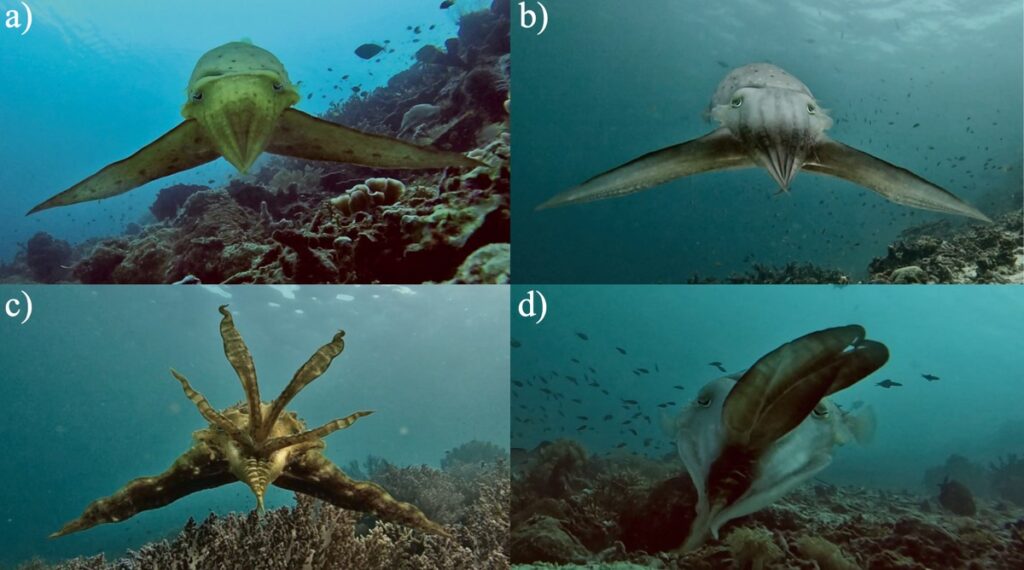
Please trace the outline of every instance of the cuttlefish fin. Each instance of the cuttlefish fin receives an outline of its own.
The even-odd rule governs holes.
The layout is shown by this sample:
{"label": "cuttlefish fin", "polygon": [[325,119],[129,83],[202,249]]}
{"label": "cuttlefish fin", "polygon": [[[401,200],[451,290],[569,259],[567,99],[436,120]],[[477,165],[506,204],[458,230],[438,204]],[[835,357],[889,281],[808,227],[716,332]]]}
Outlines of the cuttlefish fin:
{"label": "cuttlefish fin", "polygon": [[812,172],[841,178],[872,190],[893,202],[922,209],[964,216],[991,223],[991,219],[977,209],[943,188],[931,183],[910,171],[833,140],[824,140],[817,145],[816,154],[809,157],[802,169]]}
{"label": "cuttlefish fin", "polygon": [[538,210],[623,196],[637,192],[678,178],[709,171],[751,167],[755,166],[738,140],[724,127],[699,138],[649,153],[602,174],[596,176],[575,187],[555,196],[538,206]]}
{"label": "cuttlefish fin", "polygon": [[382,488],[374,483],[352,480],[317,449],[310,449],[289,462],[284,471],[272,484],[282,488],[310,495],[345,509],[373,513],[383,520],[401,524],[429,533],[449,537],[451,536],[444,527],[432,521],[414,505],[396,500]]}
{"label": "cuttlefish fin", "polygon": [[857,382],[881,367],[888,359],[888,351],[884,344],[864,339],[865,330],[857,324],[814,332],[783,345],[764,356],[742,376],[725,400],[722,412],[723,425],[726,429],[726,447],[737,446],[755,455],[769,446],[802,422],[822,399]]}
{"label": "cuttlefish fin", "polygon": [[228,310],[226,305],[222,305],[217,309],[222,315],[222,320],[219,327],[222,338],[225,356],[234,369],[242,385],[247,402],[249,413],[249,433],[254,436],[262,431],[262,408],[257,377],[252,357],[243,339],[234,324],[232,315]]}
{"label": "cuttlefish fin", "polygon": [[381,168],[414,169],[442,168],[447,167],[472,168],[483,164],[462,154],[418,146],[385,136],[363,132],[311,116],[290,107],[283,112],[266,149],[269,153],[311,160],[342,162]]}
{"label": "cuttlefish fin", "polygon": [[213,161],[220,156],[204,134],[196,121],[190,118],[128,158],[111,164],[70,188],[50,198],[31,209],[27,215],[51,208],[110,197],[126,192],[151,181]]}
{"label": "cuttlefish fin", "polygon": [[281,393],[273,402],[267,416],[264,431],[258,434],[258,439],[265,439],[269,430],[276,422],[279,416],[287,405],[302,389],[325,373],[335,358],[343,352],[345,347],[344,337],[346,332],[339,330],[328,343],[320,347],[295,373],[289,383]]}
{"label": "cuttlefish fin", "polygon": [[56,538],[102,524],[122,521],[144,511],[162,507],[190,494],[230,483],[237,479],[230,472],[226,461],[205,444],[200,442],[174,462],[168,470],[157,476],[137,478],[131,481],[111,496],[95,500],[89,504],[79,517],[67,523],[58,531],[49,536]]}

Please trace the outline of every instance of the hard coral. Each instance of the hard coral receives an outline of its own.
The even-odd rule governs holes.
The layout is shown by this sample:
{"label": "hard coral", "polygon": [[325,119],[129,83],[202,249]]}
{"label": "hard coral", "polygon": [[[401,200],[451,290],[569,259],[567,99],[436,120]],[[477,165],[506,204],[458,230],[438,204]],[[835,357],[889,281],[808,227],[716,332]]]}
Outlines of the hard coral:
{"label": "hard coral", "polygon": [[733,558],[735,568],[742,570],[762,570],[766,565],[782,558],[782,550],[774,543],[772,532],[762,528],[738,528],[729,534],[725,539]]}
{"label": "hard coral", "polygon": [[69,262],[72,252],[71,247],[66,241],[57,239],[45,232],[38,232],[29,239],[26,245],[26,262],[33,278],[41,283],[54,283],[66,277],[68,271],[64,266]]}

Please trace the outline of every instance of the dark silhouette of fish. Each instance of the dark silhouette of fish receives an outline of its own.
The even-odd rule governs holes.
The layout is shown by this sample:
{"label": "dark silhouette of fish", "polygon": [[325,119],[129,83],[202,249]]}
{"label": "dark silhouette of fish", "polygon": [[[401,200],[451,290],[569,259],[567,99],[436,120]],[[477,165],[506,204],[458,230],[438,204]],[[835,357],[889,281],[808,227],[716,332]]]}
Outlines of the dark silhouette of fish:
{"label": "dark silhouette of fish", "polygon": [[575,334],[581,339],[585,341],[589,340],[589,336],[584,333],[577,331]]}
{"label": "dark silhouette of fish", "polygon": [[709,363],[708,364],[717,368],[722,372],[725,373],[726,371],[721,361],[714,361]]}
{"label": "dark silhouette of fish", "polygon": [[679,390],[684,390],[686,389],[682,386],[680,385],[676,385],[672,387]]}
{"label": "dark silhouette of fish", "polygon": [[889,379],[886,379],[882,381],[875,384],[887,389],[894,387],[902,386],[902,383],[895,382]]}
{"label": "dark silhouette of fish", "polygon": [[622,348],[618,347],[615,347],[618,352],[623,355],[627,355],[627,351]]}
{"label": "dark silhouette of fish", "polygon": [[354,53],[359,57],[365,60],[369,60],[384,50],[383,46],[371,43],[367,43],[359,46]]}
{"label": "dark silhouette of fish", "polygon": [[515,339],[511,339],[511,347],[514,348],[519,348],[522,346],[521,342]]}
{"label": "dark silhouette of fish", "polygon": [[940,380],[940,377],[930,374],[922,374],[921,376],[925,379],[931,382],[934,381]]}

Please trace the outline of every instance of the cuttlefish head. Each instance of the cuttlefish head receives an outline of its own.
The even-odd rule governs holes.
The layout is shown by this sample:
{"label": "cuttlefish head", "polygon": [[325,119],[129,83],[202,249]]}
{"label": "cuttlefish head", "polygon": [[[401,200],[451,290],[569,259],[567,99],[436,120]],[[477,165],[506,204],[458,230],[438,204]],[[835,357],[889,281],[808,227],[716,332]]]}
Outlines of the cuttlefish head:
{"label": "cuttlefish head", "polygon": [[[306,450],[309,446],[289,446],[278,449],[270,449],[266,444],[276,438],[294,435],[305,431],[306,425],[292,412],[282,413],[269,432],[269,437],[263,441],[257,441],[247,437],[240,440],[216,428],[208,428],[196,433],[195,437],[202,440],[227,460],[229,472],[249,487],[257,501],[257,510],[264,512],[264,498],[267,487],[275,481],[283,472],[294,452]],[[248,413],[246,405],[239,405],[223,411],[223,416],[236,427],[243,428],[248,425]],[[268,415],[270,408],[269,404],[261,403],[264,418]]]}
{"label": "cuttlefish head", "polygon": [[256,159],[266,148],[284,110],[296,104],[299,99],[298,91],[290,81],[284,67],[274,55],[263,49],[246,42],[231,42],[208,52],[201,57],[194,70],[187,89],[188,98],[182,110],[184,118],[197,120],[216,150],[241,172],[246,172]]}
{"label": "cuttlefish head", "polygon": [[764,508],[830,464],[835,446],[854,440],[865,442],[873,432],[873,417],[868,409],[859,418],[843,412],[826,397],[853,384],[880,368],[889,358],[885,345],[864,339],[864,328],[854,325],[815,332],[784,345],[760,359],[754,366],[740,375],[721,377],[705,385],[692,403],[683,408],[673,427],[680,456],[698,492],[697,515],[683,550],[699,547],[709,534],[717,537],[719,528],[728,521]]}
{"label": "cuttlefish head", "polygon": [[793,179],[833,121],[806,89],[768,86],[744,86],[733,90],[727,100],[712,106],[711,115],[743,143],[750,157],[769,172],[783,191],[787,191]]}

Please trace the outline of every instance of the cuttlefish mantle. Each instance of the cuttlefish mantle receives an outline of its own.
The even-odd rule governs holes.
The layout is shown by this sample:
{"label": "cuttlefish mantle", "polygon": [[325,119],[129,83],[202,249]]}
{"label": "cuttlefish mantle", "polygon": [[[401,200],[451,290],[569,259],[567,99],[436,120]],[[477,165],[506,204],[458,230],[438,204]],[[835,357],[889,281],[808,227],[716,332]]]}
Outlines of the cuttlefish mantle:
{"label": "cuttlefish mantle", "polygon": [[247,42],[232,42],[210,50],[198,60],[187,87],[187,99],[181,111],[186,121],[127,158],[112,164],[31,209],[29,215],[46,209],[115,196],[150,182],[223,157],[244,174],[263,152],[311,160],[341,162],[373,167],[398,169],[473,168],[481,163],[461,154],[419,146],[381,135],[365,133],[317,118],[292,108],[300,99],[296,85],[292,84],[282,63],[270,52]]}
{"label": "cuttlefish mantle", "polygon": [[720,527],[730,520],[761,510],[829,465],[835,446],[854,440],[866,442],[873,432],[873,415],[868,408],[858,418],[839,409],[827,397],[854,384],[880,368],[888,360],[888,351],[884,344],[865,339],[865,330],[857,324],[818,331],[786,343],[760,359],[743,374],[719,378],[705,385],[692,403],[683,408],[676,420],[669,426],[676,438],[679,455],[698,493],[696,516],[682,550],[691,550],[700,546],[710,534],[717,538]]}
{"label": "cuttlefish mantle", "polygon": [[220,326],[225,355],[241,381],[246,400],[222,411],[215,410],[202,394],[195,391],[184,376],[175,371],[170,372],[210,425],[193,433],[193,446],[162,474],[134,479],[112,495],[92,502],[79,517],[67,523],[50,537],[55,538],[103,524],[123,521],[143,511],[160,508],[192,493],[238,481],[245,483],[256,497],[258,510],[263,511],[263,498],[268,484],[310,495],[342,508],[373,513],[382,519],[443,536],[450,536],[442,526],[430,520],[416,506],[396,500],[376,484],[353,480],[324,456],[324,437],[338,430],[347,428],[371,411],[359,411],[310,430],[295,414],[284,409],[301,390],[323,374],[344,348],[344,331],[337,332],[330,342],[319,348],[298,370],[278,398],[269,403],[261,402],[253,360],[226,307],[219,308],[223,316]]}
{"label": "cuttlefish mantle", "polygon": [[543,209],[628,195],[679,178],[710,171],[758,167],[766,169],[784,193],[800,170],[841,178],[869,189],[898,204],[991,222],[987,216],[948,191],[907,170],[831,139],[824,132],[832,126],[832,120],[801,81],[775,65],[758,62],[734,69],[719,84],[711,101],[710,116],[719,123],[719,128],[699,138],[652,152],[595,177],[544,202],[537,209]]}

